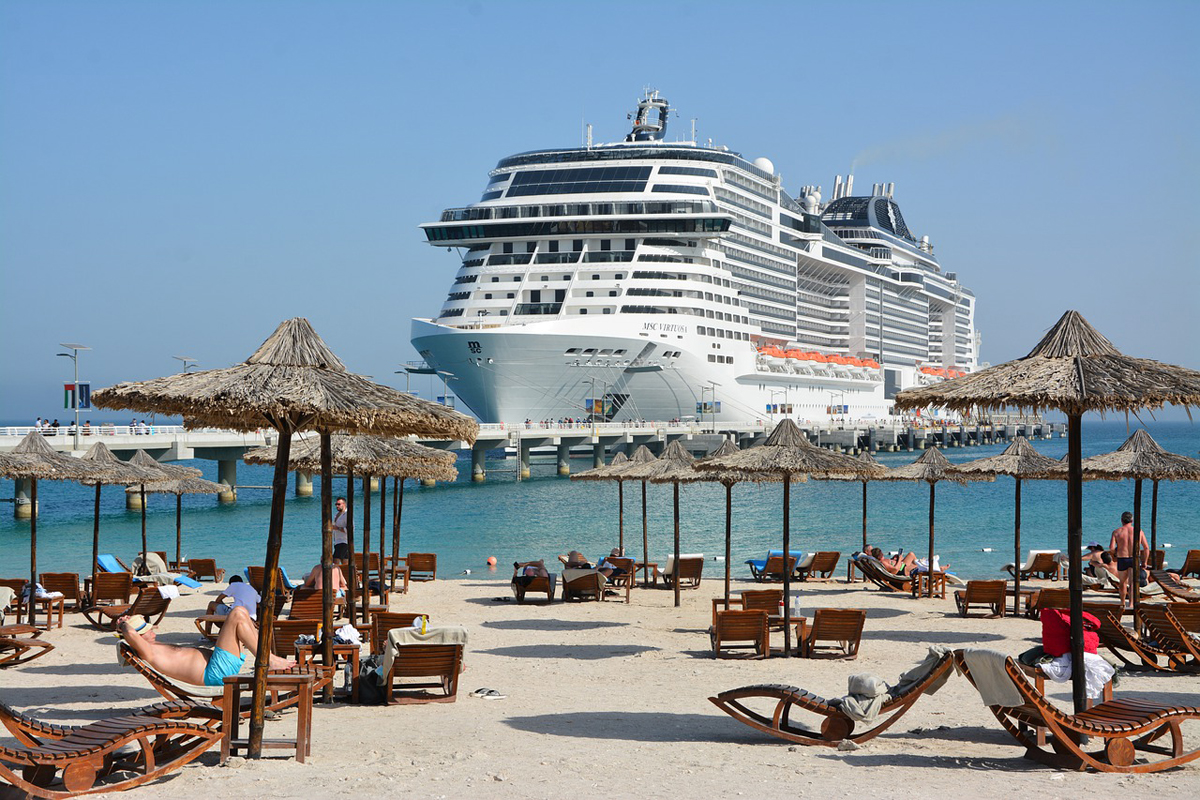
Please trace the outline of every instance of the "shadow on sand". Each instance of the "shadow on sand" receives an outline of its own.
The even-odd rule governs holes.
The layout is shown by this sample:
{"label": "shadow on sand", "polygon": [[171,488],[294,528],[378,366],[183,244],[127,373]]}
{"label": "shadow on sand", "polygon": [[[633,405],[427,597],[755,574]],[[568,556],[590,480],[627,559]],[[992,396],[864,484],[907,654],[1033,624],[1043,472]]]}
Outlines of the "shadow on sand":
{"label": "shadow on sand", "polygon": [[603,645],[597,644],[575,645],[537,644],[495,648],[478,652],[496,655],[521,658],[586,660],[595,660],[624,657],[658,650],[662,648],[637,645]]}
{"label": "shadow on sand", "polygon": [[642,712],[589,711],[577,714],[550,714],[509,718],[504,722],[514,729],[545,735],[660,743],[683,742],[704,742],[778,745],[779,741],[748,730],[744,733],[722,716]]}
{"label": "shadow on sand", "polygon": [[524,619],[522,620],[500,620],[484,622],[481,627],[503,630],[531,630],[554,631],[579,631],[627,626],[628,623],[601,621],[577,621],[553,619]]}

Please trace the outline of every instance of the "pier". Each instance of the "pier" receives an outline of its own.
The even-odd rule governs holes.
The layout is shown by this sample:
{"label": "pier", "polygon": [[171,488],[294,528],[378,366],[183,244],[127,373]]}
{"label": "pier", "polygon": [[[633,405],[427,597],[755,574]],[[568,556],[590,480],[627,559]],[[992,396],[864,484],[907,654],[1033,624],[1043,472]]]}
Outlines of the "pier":
{"label": "pier", "polygon": [[[553,454],[557,475],[570,474],[570,458],[589,454],[595,467],[604,464],[607,455],[621,449],[630,453],[642,444],[658,454],[670,441],[681,440],[697,456],[713,451],[725,438],[735,441],[740,448],[752,446],[766,437],[775,425],[771,419],[740,422],[702,420],[677,421],[571,422],[481,424],[476,442],[415,438],[422,445],[470,454],[472,482],[485,482],[489,466],[502,463],[485,455],[500,448],[515,455],[514,468],[518,481],[531,477],[532,455]],[[206,458],[217,462],[217,481],[229,488],[217,498],[222,502],[235,502],[238,489],[264,488],[238,485],[237,466],[247,450],[276,443],[276,433],[269,429],[248,433],[211,429],[189,430],[177,425],[153,425],[143,430],[129,426],[97,425],[79,434],[79,450],[75,450],[73,430],[65,426],[45,439],[56,450],[80,455],[96,441],[103,441],[118,457],[128,458],[141,448],[160,462]],[[870,420],[800,424],[813,444],[847,453],[921,451],[933,446],[945,449],[1005,443],[1019,434],[1035,440],[1065,435],[1065,424],[1045,422],[1037,418],[1012,416],[975,423],[926,425],[909,422]],[[13,503],[15,516],[25,519],[32,514],[27,481],[16,480],[13,498],[2,498]],[[11,452],[32,427],[0,427],[0,452]],[[295,476],[295,495],[312,496],[312,476],[298,471]],[[131,505],[141,501],[137,494],[129,495]]]}

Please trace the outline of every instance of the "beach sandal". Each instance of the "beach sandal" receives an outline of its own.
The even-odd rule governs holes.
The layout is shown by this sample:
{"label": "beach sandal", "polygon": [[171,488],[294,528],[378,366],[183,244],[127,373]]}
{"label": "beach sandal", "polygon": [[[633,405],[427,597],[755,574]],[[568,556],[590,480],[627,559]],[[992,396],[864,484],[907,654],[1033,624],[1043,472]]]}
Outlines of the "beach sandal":
{"label": "beach sandal", "polygon": [[488,688],[480,688],[471,692],[471,696],[483,699],[490,700],[504,699],[506,696],[494,689]]}

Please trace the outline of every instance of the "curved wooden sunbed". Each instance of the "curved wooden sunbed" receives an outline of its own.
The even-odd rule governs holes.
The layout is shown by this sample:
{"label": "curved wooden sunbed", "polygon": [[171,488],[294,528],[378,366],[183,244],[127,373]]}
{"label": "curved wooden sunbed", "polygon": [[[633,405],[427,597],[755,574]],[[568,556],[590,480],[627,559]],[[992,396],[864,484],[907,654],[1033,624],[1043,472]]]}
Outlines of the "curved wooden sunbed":
{"label": "curved wooden sunbed", "polygon": [[140,785],[173,771],[193,760],[220,740],[222,733],[219,727],[189,722],[179,718],[163,718],[137,714],[107,719],[81,726],[59,726],[38,721],[0,704],[0,718],[21,744],[16,746],[0,746],[0,778],[30,796],[46,798],[66,798],[88,793],[119,791]]}
{"label": "curved wooden sunbed", "polygon": [[1166,604],[1142,604],[1136,612],[1140,622],[1160,647],[1173,653],[1172,662],[1176,669],[1184,671],[1195,672],[1200,671],[1200,644],[1174,614],[1174,603]]}
{"label": "curved wooden sunbed", "polygon": [[892,591],[911,592],[913,585],[913,578],[900,576],[885,570],[878,559],[863,553],[854,558],[857,569],[862,572],[865,578],[878,586],[881,590]]}
{"label": "curved wooden sunbed", "polygon": [[1194,590],[1171,573],[1164,570],[1153,570],[1149,572],[1153,580],[1161,586],[1166,596],[1172,601],[1193,602],[1200,602],[1200,593]]}
{"label": "curved wooden sunbed", "polygon": [[[1025,757],[1054,767],[1079,770],[1090,768],[1104,772],[1137,773],[1155,772],[1181,765],[1200,757],[1200,749],[1184,751],[1180,723],[1187,720],[1200,720],[1200,707],[1170,706],[1137,699],[1120,699],[1104,702],[1077,714],[1067,714],[1060,710],[1038,691],[1014,660],[1010,657],[1004,659],[1004,669],[1023,702],[1018,706],[989,705],[990,709],[1004,728],[1026,749]],[[975,685],[963,653],[960,649],[954,653],[957,668]],[[1088,752],[1078,743],[1081,736],[1097,738],[1104,747]],[[1150,753],[1166,757],[1153,763],[1133,764],[1137,752]],[[1049,749],[1038,744],[1037,728],[1045,729]],[[1170,734],[1170,746],[1155,745],[1156,741]]]}
{"label": "curved wooden sunbed", "polygon": [[43,630],[33,626],[22,624],[0,626],[0,667],[14,666],[31,661],[53,650],[56,645],[38,639]]}
{"label": "curved wooden sunbed", "polygon": [[[755,685],[729,690],[708,698],[713,704],[740,722],[775,737],[800,744],[836,747],[841,742],[847,740],[860,744],[877,736],[892,725],[937,681],[952,667],[953,653],[947,653],[938,660],[926,675],[907,690],[884,703],[875,722],[860,732],[855,731],[856,722],[828,700],[798,687],[782,685]],[[791,716],[795,710],[806,711],[823,718],[817,730],[792,723]],[[763,699],[776,703],[770,714],[758,712],[746,706],[745,700]]]}
{"label": "curved wooden sunbed", "polygon": [[[179,682],[161,673],[135,653],[127,644],[120,644],[120,651],[123,659],[146,678],[152,687],[168,701],[181,701],[200,705],[209,704],[218,708],[223,704],[224,687],[195,686]],[[299,702],[300,696],[298,692],[281,690],[268,685],[267,710],[278,711],[294,706]],[[241,717],[246,718],[250,715],[250,697],[242,699],[242,706],[239,712]],[[297,670],[273,670],[268,674],[288,674]]]}

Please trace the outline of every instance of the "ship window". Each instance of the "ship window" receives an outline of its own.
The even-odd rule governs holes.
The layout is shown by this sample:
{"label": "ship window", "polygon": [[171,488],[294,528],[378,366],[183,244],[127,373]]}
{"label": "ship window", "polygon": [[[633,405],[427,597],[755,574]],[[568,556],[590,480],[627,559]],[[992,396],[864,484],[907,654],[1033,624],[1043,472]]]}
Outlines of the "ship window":
{"label": "ship window", "polygon": [[587,291],[585,294],[586,297],[594,297],[594,292],[592,291]]}
{"label": "ship window", "polygon": [[618,356],[623,355],[627,352],[625,349],[618,349],[614,351],[614,355]]}
{"label": "ship window", "polygon": [[600,275],[598,274],[593,274],[592,276],[592,280],[600,280]]}
{"label": "ship window", "polygon": [[625,239],[625,250],[630,251],[635,250],[636,246],[636,239]]}
{"label": "ship window", "polygon": [[556,239],[548,242],[548,251],[553,253],[559,252],[559,243]]}
{"label": "ship window", "polygon": [[502,253],[509,254],[513,253],[513,243],[507,242],[502,244]]}
{"label": "ship window", "polygon": [[526,242],[526,253],[535,253],[537,246],[537,242]]}
{"label": "ship window", "polygon": [[507,309],[503,309],[498,312],[502,316],[506,316],[508,315],[508,311]]}
{"label": "ship window", "polygon": [[619,295],[619,291],[617,290],[610,290],[609,292],[609,296],[611,297],[615,297]]}
{"label": "ship window", "polygon": [[600,241],[600,247],[601,251],[608,251],[612,249],[611,247],[612,243],[611,240],[604,239]]}
{"label": "ship window", "polygon": [[579,348],[568,348],[565,352],[567,355],[580,353],[579,352]]}
{"label": "ship window", "polygon": [[597,353],[596,349],[592,348],[588,348],[583,351],[584,356],[585,355],[593,355]]}
{"label": "ship window", "polygon": [[611,314],[613,310],[609,307],[605,307],[603,310],[603,314]]}
{"label": "ship window", "polygon": [[581,315],[585,315],[588,313],[588,309],[582,307],[579,311],[580,316]]}
{"label": "ship window", "polygon": [[502,189],[497,191],[491,191],[483,193],[481,198],[481,202],[492,200],[500,198],[503,194]]}
{"label": "ship window", "polygon": [[712,319],[714,316],[714,312],[710,310],[706,310],[705,313],[706,318]]}
{"label": "ship window", "polygon": [[570,280],[570,276],[568,275],[563,275],[562,278],[562,280],[566,281]]}
{"label": "ship window", "polygon": [[520,282],[521,278],[520,276],[513,276],[512,280],[515,282]]}
{"label": "ship window", "polygon": [[497,276],[492,276],[491,281],[492,282],[499,282],[500,278]]}
{"label": "ship window", "polygon": [[550,279],[547,275],[543,275],[539,277],[541,281],[546,282]]}
{"label": "ship window", "polygon": [[612,350],[610,349],[602,349],[599,351],[599,355],[603,356],[608,355],[612,355]]}
{"label": "ship window", "polygon": [[713,300],[713,296],[712,293],[706,292],[704,294],[704,299],[709,301]]}
{"label": "ship window", "polygon": [[622,273],[618,273],[614,276],[616,280],[620,280],[624,279],[624,274]]}
{"label": "ship window", "polygon": [[506,295],[508,299],[515,299],[515,294],[516,293],[510,292]]}
{"label": "ship window", "polygon": [[583,240],[573,240],[573,250],[577,252],[583,250]]}
{"label": "ship window", "polygon": [[710,192],[706,187],[700,186],[685,185],[665,184],[659,184],[652,187],[652,192],[665,193],[682,193],[709,196]]}
{"label": "ship window", "polygon": [[715,355],[710,353],[708,356],[708,361],[711,362],[715,363],[716,361],[716,357]]}
{"label": "ship window", "polygon": [[492,299],[492,294],[488,293],[487,292],[484,296],[484,298],[488,300]]}

